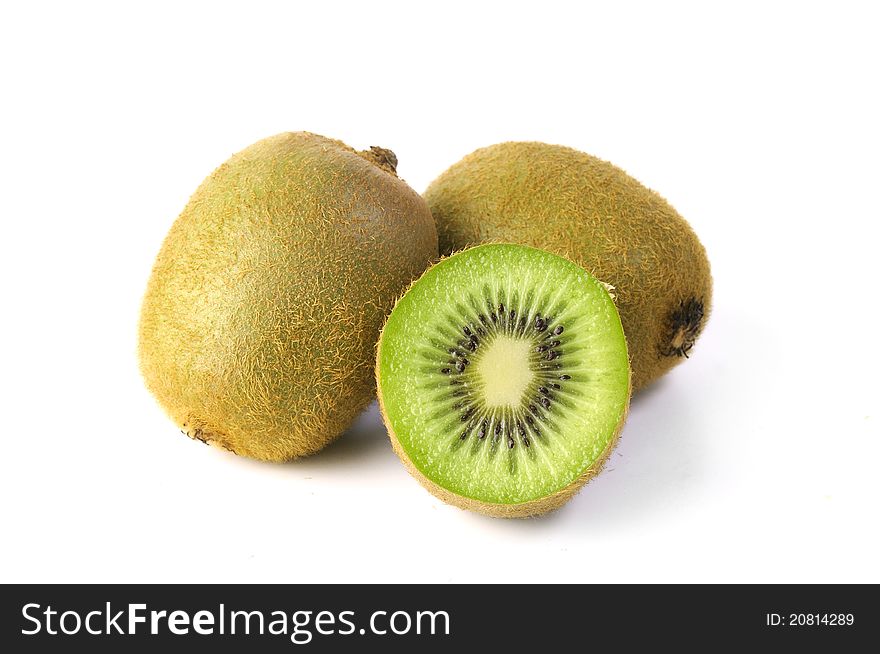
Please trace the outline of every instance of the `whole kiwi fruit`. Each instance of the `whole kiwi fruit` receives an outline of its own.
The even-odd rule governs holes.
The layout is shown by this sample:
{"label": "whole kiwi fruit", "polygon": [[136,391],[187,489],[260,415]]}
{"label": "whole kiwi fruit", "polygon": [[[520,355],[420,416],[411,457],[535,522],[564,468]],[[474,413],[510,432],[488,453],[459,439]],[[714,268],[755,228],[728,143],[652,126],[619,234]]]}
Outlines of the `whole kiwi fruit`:
{"label": "whole kiwi fruit", "polygon": [[441,174],[424,193],[437,224],[441,255],[476,244],[501,241],[514,242],[548,250],[577,262],[597,278],[613,286],[630,353],[634,389],[641,389],[687,357],[708,317],[712,296],[712,281],[706,251],[687,222],[662,197],[610,163],[568,147],[537,142],[507,142],[476,150]]}
{"label": "whole kiwi fruit", "polygon": [[259,460],[282,461],[316,452],[340,435],[374,396],[374,347],[384,320],[396,298],[437,256],[437,232],[425,201],[396,175],[396,157],[391,151],[375,147],[361,153],[338,141],[305,132],[281,134],[259,141],[228,159],[199,186],[170,230],[157,257],[142,304],[139,329],[139,365],[148,388],[186,435]]}

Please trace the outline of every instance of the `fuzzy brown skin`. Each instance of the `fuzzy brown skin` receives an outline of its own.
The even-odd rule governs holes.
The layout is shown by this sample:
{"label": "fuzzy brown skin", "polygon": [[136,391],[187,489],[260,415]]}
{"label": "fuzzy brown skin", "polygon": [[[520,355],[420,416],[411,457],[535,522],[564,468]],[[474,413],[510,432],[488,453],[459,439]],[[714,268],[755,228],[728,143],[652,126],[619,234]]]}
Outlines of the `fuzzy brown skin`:
{"label": "fuzzy brown skin", "polygon": [[[429,492],[446,503],[462,509],[468,510],[492,517],[507,518],[525,518],[538,516],[558,509],[576,495],[584,485],[600,473],[618,442],[629,411],[629,399],[611,439],[599,458],[572,483],[550,495],[527,502],[516,504],[504,504],[485,502],[457,494],[437,484],[424,475],[412,462],[399,441],[387,415],[381,386],[380,369],[382,338],[381,333],[376,345],[375,374],[379,409],[388,433],[393,449],[411,475]],[[632,376],[626,398],[631,397],[632,385]],[[454,250],[440,259],[445,258],[455,252]]]}
{"label": "fuzzy brown skin", "polygon": [[318,451],[341,434],[374,396],[373,358],[375,341],[397,295],[437,257],[437,232],[424,200],[395,175],[396,156],[378,147],[360,154],[339,141],[301,132],[280,134],[260,141],[233,156],[201,184],[171,229],[158,256],[143,300],[139,333],[140,365],[147,387],[187,435],[249,457],[281,462]]}
{"label": "fuzzy brown skin", "polygon": [[534,142],[510,142],[479,149],[452,166],[431,184],[424,195],[437,223],[441,255],[476,244],[503,240],[541,248],[572,259],[615,289],[616,300],[629,346],[635,391],[642,388],[685,359],[705,323],[711,307],[712,281],[706,251],[689,225],[663,198],[608,162],[567,147]]}

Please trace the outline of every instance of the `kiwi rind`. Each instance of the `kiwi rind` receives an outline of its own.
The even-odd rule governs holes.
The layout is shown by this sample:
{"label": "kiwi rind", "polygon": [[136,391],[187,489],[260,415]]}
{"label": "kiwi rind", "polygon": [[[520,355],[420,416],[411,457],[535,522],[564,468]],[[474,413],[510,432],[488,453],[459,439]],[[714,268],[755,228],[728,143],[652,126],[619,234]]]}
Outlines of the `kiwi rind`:
{"label": "kiwi rind", "polygon": [[146,386],[186,435],[259,460],[283,461],[316,452],[340,435],[374,397],[373,357],[376,338],[396,296],[437,257],[437,232],[424,200],[395,175],[396,156],[381,147],[361,153],[338,141],[306,132],[280,134],[254,143],[221,165],[198,188],[168,234],[157,257],[143,301],[139,330],[139,359]]}
{"label": "kiwi rind", "polygon": [[615,288],[616,300],[630,348],[634,390],[643,388],[686,358],[709,317],[712,298],[712,279],[706,252],[690,225],[661,197],[612,164],[572,148],[536,142],[507,142],[476,150],[441,174],[424,193],[437,224],[441,255],[485,242],[506,241],[541,248],[569,258]]}
{"label": "kiwi rind", "polygon": [[[629,401],[632,391],[632,379],[631,370],[627,378],[626,400],[617,425],[600,455],[569,484],[545,496],[518,503],[505,503],[489,502],[463,495],[442,486],[425,475],[413,462],[397,435],[389,415],[382,389],[381,375],[383,337],[390,318],[390,313],[386,320],[376,346],[375,373],[379,408],[394,451],[412,476],[427,490],[436,497],[453,506],[492,517],[509,518],[525,518],[541,515],[558,509],[574,497],[583,486],[600,473],[618,442],[629,411]],[[442,257],[425,272],[422,277],[451,257],[465,250],[459,250]],[[498,241],[467,249],[490,248],[497,245],[508,246],[513,244]],[[398,298],[398,302],[419,280],[415,279]],[[608,293],[608,285],[599,282]]]}

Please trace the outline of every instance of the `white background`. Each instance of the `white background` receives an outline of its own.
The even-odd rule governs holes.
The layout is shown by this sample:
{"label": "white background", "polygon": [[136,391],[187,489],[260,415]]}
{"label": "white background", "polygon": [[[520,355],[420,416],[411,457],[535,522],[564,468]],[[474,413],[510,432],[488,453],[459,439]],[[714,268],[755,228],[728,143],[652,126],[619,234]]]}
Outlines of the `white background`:
{"label": "white background", "polygon": [[[304,581],[880,582],[878,510],[878,189],[880,166],[878,19],[868,3],[687,3],[457,3],[435,3],[144,3],[139,10],[122,3],[20,3],[3,9],[0,24],[0,132],[3,427],[0,484],[0,581]],[[310,130],[361,148],[380,144],[398,153],[400,175],[420,192],[441,171],[475,148],[505,140],[532,139],[567,144],[612,161],[667,197],[693,225],[709,252],[715,278],[715,311],[690,360],[635,399],[620,445],[604,473],[561,511],[541,519],[502,522],[447,507],[416,485],[393,454],[374,408],[342,439],[315,457],[283,465],[260,464],[209,448],[181,436],[141,385],[136,362],[136,326],[141,296],[163,236],[199,182],[232,153],[263,137],[287,130]]]}

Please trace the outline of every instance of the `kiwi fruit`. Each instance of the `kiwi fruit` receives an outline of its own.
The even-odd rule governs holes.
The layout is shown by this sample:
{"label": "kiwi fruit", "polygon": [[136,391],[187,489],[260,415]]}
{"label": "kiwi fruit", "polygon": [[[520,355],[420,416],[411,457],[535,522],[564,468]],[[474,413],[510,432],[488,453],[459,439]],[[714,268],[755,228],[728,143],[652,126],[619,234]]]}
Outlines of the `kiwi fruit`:
{"label": "kiwi fruit", "polygon": [[627,412],[630,395],[630,372],[627,347],[619,315],[606,287],[577,265],[557,255],[526,246],[491,243],[459,252],[430,267],[399,299],[384,326],[378,343],[376,369],[379,405],[395,451],[412,474],[434,495],[455,506],[498,517],[524,517],[558,508],[601,468],[617,439]]}
{"label": "kiwi fruit", "polygon": [[143,301],[139,329],[139,363],[147,387],[186,435],[259,460],[282,461],[313,453],[340,435],[375,395],[373,371],[376,338],[396,298],[437,256],[437,233],[425,201],[396,175],[396,158],[391,151],[375,147],[361,153],[338,141],[305,132],[280,134],[260,141],[229,158],[202,183],[171,228],[158,254]]}
{"label": "kiwi fruit", "polygon": [[641,389],[688,356],[709,315],[713,282],[705,250],[689,225],[665,200],[610,163],[571,148],[535,142],[507,142],[479,149],[452,166],[430,185],[425,195],[438,227],[441,255],[484,242],[508,241],[545,249],[569,258],[615,288],[616,300],[630,350],[634,389]]}

